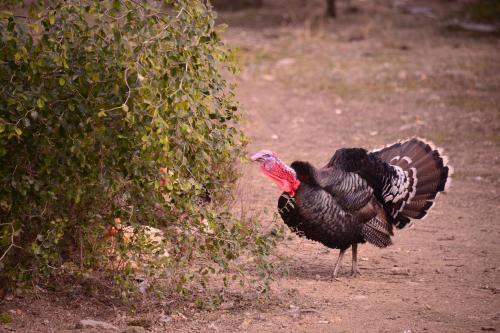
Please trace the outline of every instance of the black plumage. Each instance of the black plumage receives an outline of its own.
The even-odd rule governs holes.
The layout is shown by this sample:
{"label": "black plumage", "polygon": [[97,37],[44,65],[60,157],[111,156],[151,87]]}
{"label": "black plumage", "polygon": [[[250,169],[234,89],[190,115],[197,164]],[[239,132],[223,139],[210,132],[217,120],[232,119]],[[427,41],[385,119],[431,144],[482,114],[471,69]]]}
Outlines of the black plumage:
{"label": "black plumage", "polygon": [[360,148],[346,148],[337,150],[325,167],[317,169],[307,162],[297,161],[290,164],[300,182],[293,197],[285,192],[280,196],[278,203],[279,212],[284,221],[292,230],[309,239],[317,241],[331,248],[340,249],[340,254],[333,275],[337,275],[340,262],[347,248],[353,247],[353,274],[357,274],[357,244],[368,242],[379,247],[386,247],[392,244],[393,226],[403,228],[410,220],[423,218],[433,203],[437,193],[443,191],[451,172],[446,160],[439,151],[423,140],[415,138],[404,142],[397,143],[377,151],[370,152]]}

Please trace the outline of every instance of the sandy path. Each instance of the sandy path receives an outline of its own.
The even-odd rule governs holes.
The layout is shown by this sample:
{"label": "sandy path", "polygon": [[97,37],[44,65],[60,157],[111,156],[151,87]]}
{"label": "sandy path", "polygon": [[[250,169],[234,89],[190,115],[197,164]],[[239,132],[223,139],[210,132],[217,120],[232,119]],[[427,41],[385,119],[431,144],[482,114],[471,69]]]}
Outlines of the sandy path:
{"label": "sandy path", "polygon": [[[317,165],[323,165],[337,148],[348,146],[378,147],[404,137],[421,136],[431,139],[446,150],[456,171],[453,187],[448,194],[440,196],[429,217],[410,228],[397,232],[394,246],[383,251],[367,245],[361,247],[361,278],[345,278],[333,283],[329,279],[337,253],[312,242],[294,237],[280,248],[291,257],[282,270],[286,273],[274,285],[284,297],[283,307],[247,314],[251,324],[243,326],[254,332],[377,332],[429,331],[434,332],[480,331],[500,327],[499,219],[500,201],[498,186],[499,157],[500,78],[491,74],[500,70],[500,59],[496,58],[494,49],[500,45],[499,40],[449,34],[438,29],[436,20],[402,15],[393,8],[366,4],[362,13],[331,25],[325,25],[311,32],[307,24],[291,28],[269,27],[263,30],[233,27],[229,32],[229,41],[240,46],[247,66],[239,83],[238,96],[247,115],[246,129],[253,141],[248,150],[273,149],[288,163],[296,159],[308,160]],[[274,208],[280,192],[273,184],[259,174],[253,165],[244,169],[251,206]],[[227,322],[237,319],[230,316],[219,325],[228,329]],[[345,274],[350,270],[348,257],[344,264]]]}

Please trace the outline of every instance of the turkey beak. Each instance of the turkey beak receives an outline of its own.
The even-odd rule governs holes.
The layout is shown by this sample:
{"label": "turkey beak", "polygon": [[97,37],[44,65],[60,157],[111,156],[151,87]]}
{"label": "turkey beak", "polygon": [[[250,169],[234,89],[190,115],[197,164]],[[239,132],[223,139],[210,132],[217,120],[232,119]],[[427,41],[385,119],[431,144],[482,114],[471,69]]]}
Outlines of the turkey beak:
{"label": "turkey beak", "polygon": [[264,159],[261,153],[259,153],[261,152],[257,153],[251,156],[250,159],[255,162],[259,162],[259,163],[264,161]]}

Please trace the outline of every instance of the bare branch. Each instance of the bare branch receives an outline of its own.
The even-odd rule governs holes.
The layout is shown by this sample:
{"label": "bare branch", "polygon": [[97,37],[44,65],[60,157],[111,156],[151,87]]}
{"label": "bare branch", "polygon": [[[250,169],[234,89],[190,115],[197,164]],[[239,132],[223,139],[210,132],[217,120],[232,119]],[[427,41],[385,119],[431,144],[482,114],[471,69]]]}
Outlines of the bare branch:
{"label": "bare branch", "polygon": [[4,252],[0,258],[0,262],[5,258],[8,253],[13,247],[18,247],[19,249],[19,246],[15,245],[14,241],[15,233],[15,229],[13,223],[0,223],[0,226],[4,225],[10,225],[11,227],[11,242],[7,249]]}

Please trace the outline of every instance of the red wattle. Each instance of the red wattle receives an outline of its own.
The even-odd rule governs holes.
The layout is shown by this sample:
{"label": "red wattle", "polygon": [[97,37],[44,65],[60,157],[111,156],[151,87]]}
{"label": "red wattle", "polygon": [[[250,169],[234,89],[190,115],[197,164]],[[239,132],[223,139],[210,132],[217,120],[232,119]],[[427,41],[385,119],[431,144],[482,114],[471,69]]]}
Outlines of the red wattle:
{"label": "red wattle", "polygon": [[287,170],[283,168],[279,165],[275,163],[274,167],[269,170],[263,165],[260,166],[261,171],[267,176],[273,180],[280,189],[286,192],[292,196],[296,195],[295,194],[295,190],[300,186],[300,181],[296,178],[294,173]]}

